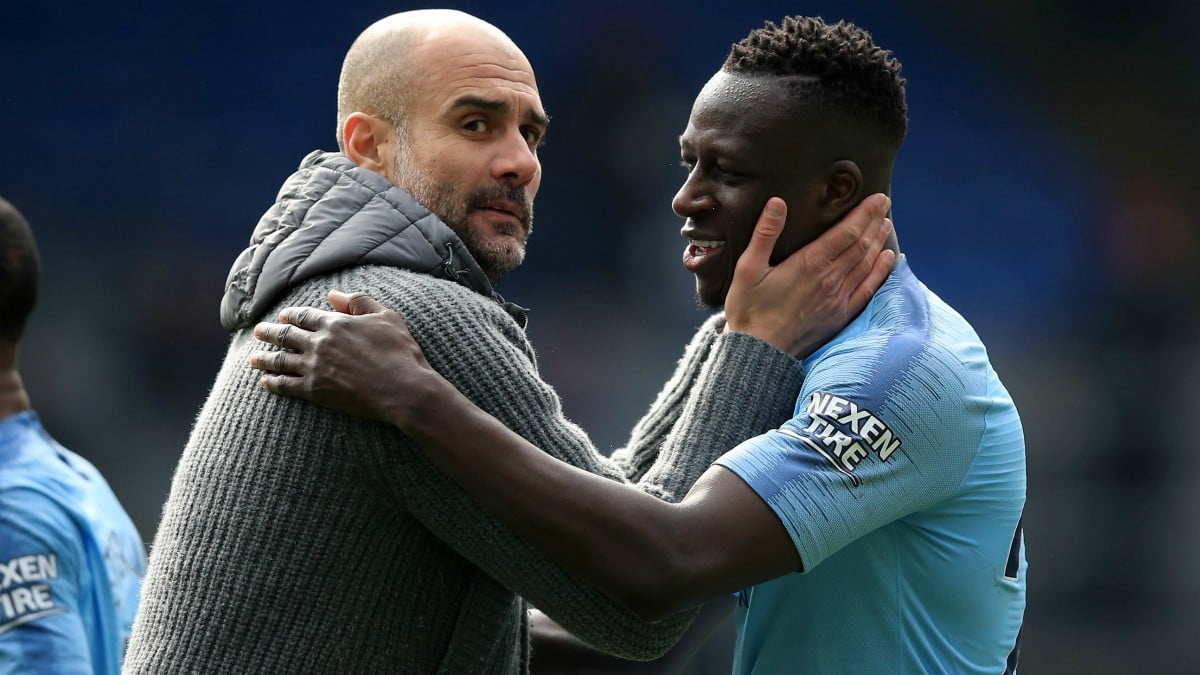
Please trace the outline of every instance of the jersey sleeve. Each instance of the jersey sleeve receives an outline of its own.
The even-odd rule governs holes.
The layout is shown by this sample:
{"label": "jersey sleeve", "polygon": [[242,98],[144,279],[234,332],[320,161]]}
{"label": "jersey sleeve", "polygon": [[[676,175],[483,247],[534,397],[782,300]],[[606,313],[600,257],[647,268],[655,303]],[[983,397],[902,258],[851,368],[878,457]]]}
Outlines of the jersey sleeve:
{"label": "jersey sleeve", "polygon": [[84,628],[82,599],[83,549],[73,522],[51,499],[34,489],[19,488],[0,491],[0,675],[29,672],[92,673],[88,638]]}
{"label": "jersey sleeve", "polygon": [[807,572],[844,547],[880,527],[934,504],[952,494],[961,484],[980,444],[987,399],[977,394],[983,374],[967,370],[956,358],[921,346],[900,343],[881,352],[849,344],[811,367],[792,418],[778,429],[744,442],[716,462],[740,476],[775,512],[793,540]]}

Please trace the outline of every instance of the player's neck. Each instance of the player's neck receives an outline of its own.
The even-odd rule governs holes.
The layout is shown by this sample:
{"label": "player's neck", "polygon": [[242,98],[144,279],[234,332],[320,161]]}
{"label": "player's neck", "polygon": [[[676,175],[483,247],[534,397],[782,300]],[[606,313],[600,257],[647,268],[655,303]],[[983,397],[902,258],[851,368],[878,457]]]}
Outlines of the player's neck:
{"label": "player's neck", "polygon": [[31,404],[19,373],[10,359],[0,358],[0,421],[31,408]]}

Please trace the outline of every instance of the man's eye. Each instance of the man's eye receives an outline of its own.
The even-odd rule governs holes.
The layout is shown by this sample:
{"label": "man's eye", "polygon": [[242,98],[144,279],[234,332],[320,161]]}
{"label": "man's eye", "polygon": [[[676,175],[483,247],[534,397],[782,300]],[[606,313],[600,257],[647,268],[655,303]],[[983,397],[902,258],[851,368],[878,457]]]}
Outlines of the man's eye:
{"label": "man's eye", "polygon": [[714,172],[721,177],[728,179],[734,179],[742,177],[744,175],[727,166],[723,166],[717,163],[714,167]]}
{"label": "man's eye", "polygon": [[540,147],[544,142],[544,136],[543,132],[535,127],[526,127],[522,129],[523,135],[528,144],[532,147]]}
{"label": "man's eye", "polygon": [[477,119],[466,122],[463,126],[465,130],[476,133],[484,133],[487,129],[487,125],[485,120],[481,119]]}
{"label": "man's eye", "polygon": [[686,159],[681,159],[679,162],[679,166],[680,166],[690,173],[694,168],[695,165],[693,161]]}

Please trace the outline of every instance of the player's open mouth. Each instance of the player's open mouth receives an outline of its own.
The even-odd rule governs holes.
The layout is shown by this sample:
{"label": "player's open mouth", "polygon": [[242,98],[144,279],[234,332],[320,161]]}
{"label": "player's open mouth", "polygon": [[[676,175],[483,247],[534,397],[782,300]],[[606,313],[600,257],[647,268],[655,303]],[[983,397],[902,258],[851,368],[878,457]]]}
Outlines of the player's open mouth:
{"label": "player's open mouth", "polygon": [[693,272],[701,266],[707,261],[723,250],[726,242],[721,240],[697,240],[688,238],[689,243],[684,253],[683,262],[686,268]]}

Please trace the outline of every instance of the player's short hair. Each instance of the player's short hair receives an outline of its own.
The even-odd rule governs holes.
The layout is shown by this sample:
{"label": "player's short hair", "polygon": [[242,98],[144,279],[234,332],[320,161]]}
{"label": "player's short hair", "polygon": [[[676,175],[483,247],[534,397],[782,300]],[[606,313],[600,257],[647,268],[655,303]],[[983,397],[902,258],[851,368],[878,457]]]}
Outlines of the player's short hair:
{"label": "player's short hair", "polygon": [[873,126],[883,140],[899,148],[907,131],[907,110],[904,81],[900,75],[901,65],[890,52],[877,46],[868,32],[850,23],[827,24],[819,17],[793,17],[785,17],[779,26],[769,21],[733,46],[722,68],[726,72],[751,75],[802,75],[816,77],[819,81],[800,89],[806,107],[814,107],[851,116]]}
{"label": "player's short hair", "polygon": [[0,272],[0,341],[15,343],[20,339],[27,319],[36,302],[40,264],[37,247],[29,224],[20,212],[9,202],[0,197]]}

